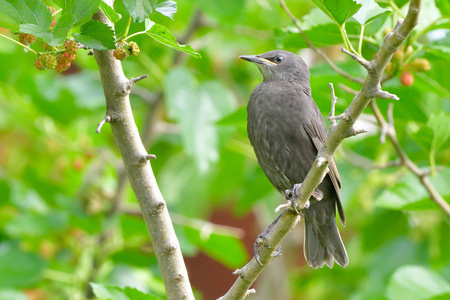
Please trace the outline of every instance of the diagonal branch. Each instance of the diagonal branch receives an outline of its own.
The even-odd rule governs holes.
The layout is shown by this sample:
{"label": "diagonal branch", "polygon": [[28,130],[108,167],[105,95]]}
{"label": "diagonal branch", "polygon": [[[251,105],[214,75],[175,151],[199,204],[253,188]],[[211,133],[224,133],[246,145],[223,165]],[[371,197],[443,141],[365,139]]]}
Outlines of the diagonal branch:
{"label": "diagonal branch", "polygon": [[[150,158],[140,138],[138,130],[133,117],[129,99],[129,95],[132,83],[144,77],[139,77],[130,81],[125,76],[120,62],[114,58],[111,51],[96,51],[94,53],[98,66],[106,100],[106,115],[111,117],[110,124],[113,135],[122,157],[130,183],[138,201],[152,241],[163,279],[168,299],[194,299],[187,272],[183,259],[179,243],[176,236],[166,204],[160,191],[148,159]],[[113,27],[111,23],[102,12],[98,11],[92,18]],[[112,6],[113,0],[105,1],[108,5]]]}
{"label": "diagonal branch", "polygon": [[[369,62],[368,74],[365,80],[362,88],[354,98],[351,104],[345,111],[348,117],[346,120],[342,120],[330,131],[324,144],[319,151],[318,155],[312,167],[308,173],[299,191],[299,197],[301,200],[298,206],[303,207],[326,174],[328,165],[341,142],[347,137],[348,131],[352,129],[355,122],[377,92],[381,90],[380,80],[386,66],[393,54],[401,44],[409,35],[417,23],[421,0],[412,0],[405,21],[400,20],[392,33],[387,35],[377,55],[373,60]],[[247,265],[240,269],[238,278],[230,289],[220,300],[238,299],[244,299],[250,287],[264,268],[274,259],[273,255],[277,252],[277,247],[281,241],[298,221],[299,217],[292,209],[288,209],[274,226],[271,231],[267,236],[267,240],[264,246],[260,248],[260,253],[261,266],[254,257]],[[284,5],[284,0],[279,1]]]}
{"label": "diagonal branch", "polygon": [[361,78],[354,77],[352,76],[348,73],[341,69],[332,62],[325,53],[323,53],[320,49],[313,45],[302,29],[297,19],[291,12],[287,6],[284,0],[280,0],[280,4],[281,6],[292,21],[299,31],[305,41],[311,49],[324,59],[327,64],[336,72],[342,76],[354,82],[361,84],[365,81]]}
{"label": "diagonal branch", "polygon": [[430,181],[428,177],[429,173],[422,170],[411,160],[401,146],[397,138],[396,132],[392,120],[386,121],[379,109],[374,99],[370,104],[371,108],[376,119],[383,132],[385,137],[389,139],[393,145],[400,159],[401,164],[403,165],[419,179],[422,184],[426,189],[432,201],[434,201],[445,213],[450,218],[450,206],[445,200],[439,193]]}

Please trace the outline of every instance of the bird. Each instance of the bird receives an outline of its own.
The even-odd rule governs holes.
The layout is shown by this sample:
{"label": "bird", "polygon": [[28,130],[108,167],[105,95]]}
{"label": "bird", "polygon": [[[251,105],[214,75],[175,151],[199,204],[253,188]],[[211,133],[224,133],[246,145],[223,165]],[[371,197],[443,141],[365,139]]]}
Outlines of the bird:
{"label": "bird", "polygon": [[[289,194],[303,182],[327,136],[327,129],[321,113],[313,99],[311,94],[309,69],[304,60],[292,52],[281,50],[274,50],[258,55],[241,55],[241,59],[254,63],[259,69],[263,77],[263,81],[255,87],[251,94],[247,107],[247,131],[250,142],[255,152],[259,165],[271,183],[279,192]],[[319,196],[309,198],[309,207],[305,207],[300,213],[304,220],[304,254],[308,265],[315,269],[326,265],[332,269],[334,262],[345,268],[349,262],[347,253],[337,227],[336,214],[337,209],[341,222],[345,227],[345,216],[340,195],[341,182],[335,160],[329,161],[328,172],[316,191]],[[257,249],[254,254],[258,261]]]}

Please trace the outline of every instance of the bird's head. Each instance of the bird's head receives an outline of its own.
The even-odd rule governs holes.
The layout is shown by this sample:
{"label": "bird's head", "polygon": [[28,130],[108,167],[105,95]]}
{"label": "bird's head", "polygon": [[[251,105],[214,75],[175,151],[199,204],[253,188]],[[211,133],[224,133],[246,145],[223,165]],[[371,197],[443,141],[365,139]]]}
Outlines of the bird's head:
{"label": "bird's head", "polygon": [[257,55],[244,55],[239,58],[255,63],[259,69],[265,81],[294,81],[307,84],[309,87],[309,69],[305,62],[298,56],[292,52],[281,50],[276,50]]}

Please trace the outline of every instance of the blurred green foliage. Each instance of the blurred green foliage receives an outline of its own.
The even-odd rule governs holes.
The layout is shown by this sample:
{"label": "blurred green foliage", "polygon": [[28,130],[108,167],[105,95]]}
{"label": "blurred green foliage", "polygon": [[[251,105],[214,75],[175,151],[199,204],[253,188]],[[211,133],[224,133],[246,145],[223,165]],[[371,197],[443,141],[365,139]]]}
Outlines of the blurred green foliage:
{"label": "blurred green foliage", "polygon": [[[95,135],[96,124],[105,114],[103,92],[94,57],[80,50],[71,73],[41,72],[34,69],[35,55],[4,39],[0,39],[0,242],[0,299],[83,299],[90,296],[90,281],[97,298],[142,299],[142,291],[153,294],[150,299],[164,298],[164,290],[144,221],[133,214],[139,208],[130,187],[120,194],[121,161],[108,126]],[[338,97],[337,112],[343,112],[353,97],[338,86],[342,83],[358,91],[358,85],[342,78],[310,51],[299,49],[308,47],[275,0],[243,1],[180,1],[172,22],[173,3],[164,4],[166,15],[151,14],[150,19],[196,49],[203,58],[181,54],[143,34],[133,37],[141,49],[140,57],[125,59],[123,66],[128,78],[148,73],[149,79],[140,82],[131,99],[136,121],[143,133],[149,129],[148,152],[158,156],[152,166],[173,218],[184,256],[195,256],[200,250],[231,269],[243,266],[249,258],[239,234],[231,228],[219,227],[203,220],[219,209],[229,209],[238,217],[257,212],[266,226],[275,216],[272,212],[282,199],[274,190],[258,166],[246,135],[246,103],[251,91],[262,80],[257,69],[238,60],[239,55],[261,53],[277,48],[298,52],[309,61],[313,97],[324,115],[328,114],[330,103],[328,83],[333,82]],[[288,279],[282,285],[291,299],[449,299],[450,295],[450,221],[431,200],[417,178],[401,167],[375,168],[398,158],[390,142],[380,143],[380,133],[368,108],[360,125],[369,129],[368,134],[345,140],[336,157],[343,183],[342,194],[347,217],[347,227],[340,229],[351,259],[348,268],[314,270],[299,264],[291,264],[286,270]],[[436,171],[431,180],[446,201],[450,203],[450,89],[450,8],[446,0],[424,1],[418,27],[407,41],[414,51],[407,56],[406,49],[383,88],[401,97],[394,105],[395,128],[402,147],[412,160],[422,168]],[[339,15],[337,25],[312,3],[329,1],[286,1],[295,16],[300,19],[306,34],[316,46],[323,47],[340,68],[355,76],[364,76],[364,69],[338,52],[342,39],[339,28],[345,20],[349,42],[357,48],[361,25],[365,25],[361,54],[370,60],[381,44],[384,36],[406,12],[407,1],[378,1],[381,7],[393,12],[389,13],[378,7],[375,21],[369,11],[357,20]],[[130,16],[121,1],[116,1],[115,11],[122,16],[119,21],[114,14],[118,36],[125,31]],[[432,67],[422,72],[411,71],[408,66],[415,58],[426,58]],[[400,76],[404,70],[413,72],[414,82],[411,86],[401,85]],[[122,210],[111,213],[114,197],[123,197]],[[146,30],[144,23],[131,23],[130,33]],[[389,101],[381,100],[377,102],[385,117]],[[373,1],[359,1],[363,5],[374,5]],[[135,10],[136,18],[148,18]],[[0,33],[17,38],[1,28]],[[352,11],[358,5],[349,0]],[[272,263],[281,263],[281,257]]]}

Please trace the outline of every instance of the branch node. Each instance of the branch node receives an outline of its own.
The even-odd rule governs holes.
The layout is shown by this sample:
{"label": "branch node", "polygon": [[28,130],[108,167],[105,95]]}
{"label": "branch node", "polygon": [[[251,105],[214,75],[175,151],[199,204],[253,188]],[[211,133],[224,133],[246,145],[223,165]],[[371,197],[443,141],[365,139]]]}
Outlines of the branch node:
{"label": "branch node", "polygon": [[343,113],[337,116],[332,117],[328,117],[328,118],[330,121],[335,120],[343,120],[347,122],[351,121],[352,118],[350,116],[347,111],[344,111]]}
{"label": "branch node", "polygon": [[235,272],[234,270],[232,274],[235,275],[239,275],[239,276],[243,273],[244,269],[245,268],[239,268],[235,270]]}
{"label": "branch node", "polygon": [[369,61],[365,60],[364,58],[353,53],[344,48],[341,48],[341,51],[345,53],[351,57],[364,67],[366,69],[369,71],[371,69],[371,65]]}
{"label": "branch node", "polygon": [[112,118],[111,116],[107,115],[98,123],[98,126],[95,132],[98,134],[101,130],[103,125],[107,122],[111,122]]}
{"label": "branch node", "polygon": [[395,100],[399,100],[399,97],[394,94],[392,94],[388,92],[380,90],[376,90],[371,96],[371,98],[388,99]]}
{"label": "branch node", "polygon": [[280,205],[276,207],[274,211],[276,212],[274,213],[277,213],[283,209],[285,209],[290,207],[290,203],[286,202],[286,203]]}
{"label": "branch node", "polygon": [[138,164],[143,164],[148,163],[146,162],[153,159],[157,159],[156,155],[152,154],[149,154],[139,157],[138,162]]}
{"label": "branch node", "polygon": [[251,289],[247,290],[243,298],[243,299],[247,298],[247,296],[251,295],[256,293],[256,290],[254,289]]}
{"label": "branch node", "polygon": [[357,129],[354,127],[352,127],[347,133],[346,137],[350,137],[365,133],[368,131],[365,129]]}
{"label": "branch node", "polygon": [[320,167],[324,165],[324,164],[329,162],[329,160],[324,156],[319,156],[317,159],[317,167]]}
{"label": "branch node", "polygon": [[177,249],[178,248],[176,244],[174,243],[169,243],[165,245],[164,250],[168,253],[174,253]]}

